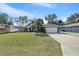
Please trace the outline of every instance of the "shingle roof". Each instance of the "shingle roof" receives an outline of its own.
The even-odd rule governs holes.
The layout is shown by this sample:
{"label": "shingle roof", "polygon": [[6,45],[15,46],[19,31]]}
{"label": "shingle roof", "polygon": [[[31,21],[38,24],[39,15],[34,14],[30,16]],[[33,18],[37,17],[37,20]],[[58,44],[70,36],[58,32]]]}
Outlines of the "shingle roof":
{"label": "shingle roof", "polygon": [[75,26],[79,26],[79,23],[74,23],[72,24],[64,25],[61,27],[70,27]]}
{"label": "shingle roof", "polygon": [[45,24],[44,27],[49,28],[54,28],[59,26],[55,24],[54,24]]}

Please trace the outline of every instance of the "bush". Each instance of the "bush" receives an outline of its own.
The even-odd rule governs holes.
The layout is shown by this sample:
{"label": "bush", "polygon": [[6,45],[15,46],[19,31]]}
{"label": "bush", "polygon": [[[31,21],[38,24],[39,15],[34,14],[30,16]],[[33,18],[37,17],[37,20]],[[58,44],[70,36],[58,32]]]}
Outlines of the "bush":
{"label": "bush", "polygon": [[44,33],[45,35],[46,33],[46,29],[43,27],[41,27],[40,32]]}

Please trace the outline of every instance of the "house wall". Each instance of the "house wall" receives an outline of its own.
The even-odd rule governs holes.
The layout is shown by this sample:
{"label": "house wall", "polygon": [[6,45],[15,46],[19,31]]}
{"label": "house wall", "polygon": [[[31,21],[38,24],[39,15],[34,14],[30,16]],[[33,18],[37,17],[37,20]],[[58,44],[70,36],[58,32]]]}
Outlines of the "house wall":
{"label": "house wall", "polygon": [[46,28],[46,33],[57,33],[57,28]]}
{"label": "house wall", "polygon": [[72,27],[72,32],[79,32],[79,26],[77,27]]}
{"label": "house wall", "polygon": [[71,27],[62,27],[58,30],[60,31],[65,30],[63,31],[70,32],[79,32],[79,26],[73,26]]}
{"label": "house wall", "polygon": [[19,31],[19,29],[13,26],[10,26],[10,32],[14,32]]}
{"label": "house wall", "polygon": [[72,32],[72,27],[64,27],[63,30],[68,32]]}
{"label": "house wall", "polygon": [[4,28],[0,28],[0,32],[4,32],[6,30]]}
{"label": "house wall", "polygon": [[4,32],[5,31],[4,26],[5,25],[0,24],[0,32]]}

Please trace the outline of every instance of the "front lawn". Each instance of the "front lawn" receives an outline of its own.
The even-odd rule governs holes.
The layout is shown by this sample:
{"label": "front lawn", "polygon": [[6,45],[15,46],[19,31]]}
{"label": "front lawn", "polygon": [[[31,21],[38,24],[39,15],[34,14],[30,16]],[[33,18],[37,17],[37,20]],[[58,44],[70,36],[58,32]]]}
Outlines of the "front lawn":
{"label": "front lawn", "polygon": [[38,56],[42,56],[40,55],[45,56],[45,55],[48,56],[57,56],[62,55],[61,48],[60,49],[60,44],[56,41],[50,37],[46,35],[37,34],[31,33],[23,32],[21,33],[14,33],[0,34],[0,55],[10,55],[8,56],[12,55],[17,56],[17,55],[22,56],[22,55],[25,56],[25,55],[32,56],[30,55],[35,56],[33,55]]}

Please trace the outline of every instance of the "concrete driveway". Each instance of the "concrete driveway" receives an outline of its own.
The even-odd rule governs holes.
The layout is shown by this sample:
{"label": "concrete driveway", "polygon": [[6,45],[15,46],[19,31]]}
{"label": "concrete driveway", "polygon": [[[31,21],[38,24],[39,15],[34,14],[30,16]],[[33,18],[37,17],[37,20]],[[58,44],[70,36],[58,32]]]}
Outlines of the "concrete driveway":
{"label": "concrete driveway", "polygon": [[64,56],[79,56],[79,37],[75,37],[70,35],[62,34],[49,34],[49,36],[50,36],[59,42],[61,45],[62,52]]}

